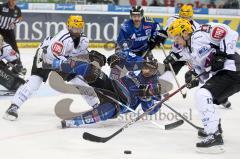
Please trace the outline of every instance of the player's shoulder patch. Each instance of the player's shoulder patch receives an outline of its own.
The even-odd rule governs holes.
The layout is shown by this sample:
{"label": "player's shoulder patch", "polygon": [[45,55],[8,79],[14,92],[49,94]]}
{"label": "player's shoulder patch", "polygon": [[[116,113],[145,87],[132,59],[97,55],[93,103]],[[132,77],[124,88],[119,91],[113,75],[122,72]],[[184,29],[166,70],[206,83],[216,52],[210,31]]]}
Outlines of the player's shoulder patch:
{"label": "player's shoulder patch", "polygon": [[209,33],[212,27],[210,26],[212,25],[205,24],[203,25],[201,25],[201,31],[203,31]]}
{"label": "player's shoulder patch", "polygon": [[52,53],[57,56],[61,55],[63,52],[64,47],[63,43],[59,42],[61,41],[57,41],[53,43],[51,49]]}
{"label": "player's shoulder patch", "polygon": [[210,35],[213,40],[219,41],[224,38],[225,38],[225,37],[227,33],[227,29],[222,26],[214,26],[211,30]]}
{"label": "player's shoulder patch", "polygon": [[147,22],[153,23],[154,21],[154,19],[153,18],[148,16],[144,16],[144,21]]}

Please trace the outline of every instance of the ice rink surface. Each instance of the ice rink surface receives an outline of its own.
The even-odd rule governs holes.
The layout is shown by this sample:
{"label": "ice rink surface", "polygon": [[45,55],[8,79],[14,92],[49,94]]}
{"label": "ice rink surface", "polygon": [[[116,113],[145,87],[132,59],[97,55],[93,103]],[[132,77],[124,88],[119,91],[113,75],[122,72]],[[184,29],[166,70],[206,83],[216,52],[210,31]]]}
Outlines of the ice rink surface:
{"label": "ice rink surface", "polygon": [[[124,117],[81,128],[60,129],[60,119],[55,116],[54,109],[55,104],[60,100],[67,97],[75,100],[71,108],[72,111],[77,112],[90,109],[80,96],[63,94],[57,92],[51,89],[47,83],[42,85],[39,91],[29,100],[22,106],[19,113],[20,117],[17,121],[11,122],[0,118],[0,158],[3,159],[82,159],[173,159],[234,159],[239,157],[240,153],[240,93],[236,94],[230,98],[232,105],[232,109],[227,110],[217,106],[216,107],[222,119],[223,134],[225,143],[225,153],[216,155],[200,154],[195,151],[195,143],[199,141],[197,135],[197,131],[186,123],[179,127],[172,130],[161,130],[157,127],[147,120],[142,120],[132,125],[119,135],[106,143],[93,143],[82,139],[82,133],[86,131],[101,136],[108,136],[118,129],[129,120],[130,117]],[[200,120],[194,104],[194,93],[197,89],[187,90],[187,98],[183,99],[180,93],[170,99],[167,103],[180,112],[184,114],[193,122],[201,126]],[[172,112],[163,106],[155,121],[160,124],[169,123],[179,118],[173,116]],[[27,67],[29,75],[31,69],[33,57],[36,49],[21,49],[23,64]],[[10,104],[11,97],[0,97],[0,116],[2,117]],[[155,50],[154,54],[161,62],[163,58],[163,53],[159,50]],[[184,73],[188,68],[184,68],[177,77],[183,85]],[[114,51],[105,51],[102,49],[97,49],[108,57]],[[124,150],[131,150],[133,154],[129,155],[124,154]],[[105,66],[104,71],[108,74],[109,68]]]}

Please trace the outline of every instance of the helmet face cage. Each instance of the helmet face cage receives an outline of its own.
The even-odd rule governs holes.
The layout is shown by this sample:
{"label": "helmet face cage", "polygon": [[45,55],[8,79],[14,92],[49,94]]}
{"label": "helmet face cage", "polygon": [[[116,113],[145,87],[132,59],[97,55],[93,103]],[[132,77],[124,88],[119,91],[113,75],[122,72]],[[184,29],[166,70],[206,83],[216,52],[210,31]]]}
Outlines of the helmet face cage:
{"label": "helmet face cage", "polygon": [[136,6],[132,7],[132,9],[130,11],[130,17],[132,17],[134,15],[140,15],[142,18],[144,14],[144,10],[140,7],[142,6]]}
{"label": "helmet face cage", "polygon": [[[156,74],[158,70],[158,61],[155,59],[151,60],[147,60],[147,61],[143,63],[142,70],[142,74],[147,77],[148,77],[152,76]],[[148,71],[143,71],[146,70]]]}

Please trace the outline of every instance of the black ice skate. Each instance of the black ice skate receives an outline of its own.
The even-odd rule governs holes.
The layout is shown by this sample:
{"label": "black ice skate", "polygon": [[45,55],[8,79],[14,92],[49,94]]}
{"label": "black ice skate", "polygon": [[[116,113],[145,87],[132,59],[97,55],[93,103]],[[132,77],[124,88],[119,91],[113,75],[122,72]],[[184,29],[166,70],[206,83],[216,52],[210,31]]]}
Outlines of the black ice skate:
{"label": "black ice skate", "polygon": [[19,107],[17,105],[13,104],[11,104],[11,105],[7,110],[5,114],[4,119],[12,121],[16,120],[18,117],[18,111]]}
{"label": "black ice skate", "polygon": [[230,103],[227,99],[227,101],[221,104],[222,106],[226,108],[230,108],[231,106],[231,101]]}
{"label": "black ice skate", "polygon": [[222,136],[220,132],[218,130],[216,133],[208,135],[205,139],[200,142],[196,144],[197,150],[197,152],[204,153],[210,153],[214,154],[216,153],[220,153],[224,152],[223,145],[224,144]]}
{"label": "black ice skate", "polygon": [[[198,137],[200,138],[204,138],[208,136],[208,134],[203,130],[198,130]],[[219,120],[218,129],[219,133],[222,134],[223,132],[221,125],[221,119]]]}

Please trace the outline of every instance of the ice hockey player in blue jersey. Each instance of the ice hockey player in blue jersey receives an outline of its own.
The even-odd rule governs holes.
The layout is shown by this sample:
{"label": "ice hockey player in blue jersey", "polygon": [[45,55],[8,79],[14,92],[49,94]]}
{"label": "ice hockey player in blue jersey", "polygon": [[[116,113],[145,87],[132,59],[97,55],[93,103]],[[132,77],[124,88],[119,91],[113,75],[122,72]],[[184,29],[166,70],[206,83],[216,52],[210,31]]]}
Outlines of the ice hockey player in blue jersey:
{"label": "ice hockey player in blue jersey", "polygon": [[[134,6],[130,11],[130,19],[124,22],[121,26],[118,38],[117,37],[117,42],[116,53],[110,56],[107,61],[111,68],[110,78],[118,79],[120,70],[114,66],[118,66],[121,69],[125,66],[127,70],[131,71],[133,71],[129,69],[127,64],[123,64],[125,62],[120,60],[122,56],[119,56],[119,53],[123,54],[121,53],[127,52],[127,56],[126,60],[130,61],[132,60],[136,61],[138,56],[139,59],[144,58],[153,58],[151,51],[155,46],[161,44],[159,43],[164,43],[167,37],[167,33],[165,30],[161,29],[158,23],[154,21],[151,17],[145,17],[144,14],[144,10],[140,7],[142,6]],[[122,61],[120,65],[116,62],[120,61]]]}
{"label": "ice hockey player in blue jersey", "polygon": [[156,45],[160,43],[164,43],[167,36],[167,32],[165,30],[161,29],[158,23],[154,21],[151,17],[144,16],[144,10],[140,7],[142,6],[134,6],[130,11],[130,19],[124,22],[121,26],[118,38],[117,39],[117,49],[122,49],[120,50],[129,49],[137,55],[141,56],[147,51],[149,51],[153,49]]}
{"label": "ice hockey player in blue jersey", "polygon": [[[126,76],[122,77],[119,81],[113,80],[109,78],[105,78],[103,85],[107,85],[113,87],[109,90],[96,88],[95,89],[101,103],[95,106],[94,106],[92,110],[85,112],[81,113],[81,115],[62,121],[62,128],[71,127],[78,127],[85,124],[91,124],[96,123],[100,121],[105,121],[105,120],[114,118],[121,114],[129,112],[124,106],[119,104],[105,96],[106,94],[135,110],[141,103],[143,111],[145,111],[154,105],[155,101],[159,101],[161,99],[161,95],[163,91],[159,77],[160,75],[157,69],[158,68],[158,64],[156,60],[149,61],[144,61],[142,67],[141,71],[136,72],[132,72]],[[70,60],[61,62],[57,60],[55,60],[52,65],[52,68],[59,70],[66,73],[74,73],[83,76],[83,78],[87,77],[92,72],[91,69],[93,65],[89,63],[80,61],[72,61]],[[153,109],[150,113],[150,115],[156,113],[160,108],[160,106]],[[102,93],[99,93],[99,89]]]}

